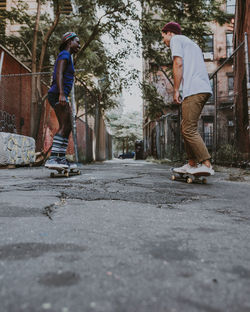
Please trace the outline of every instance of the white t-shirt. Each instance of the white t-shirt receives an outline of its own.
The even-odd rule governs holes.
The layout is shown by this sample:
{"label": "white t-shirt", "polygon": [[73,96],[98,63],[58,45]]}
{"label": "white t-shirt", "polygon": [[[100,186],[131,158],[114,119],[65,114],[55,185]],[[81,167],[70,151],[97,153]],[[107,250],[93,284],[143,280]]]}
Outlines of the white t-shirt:
{"label": "white t-shirt", "polygon": [[187,37],[183,35],[176,35],[171,38],[170,46],[172,57],[177,56],[181,57],[183,62],[183,78],[182,82],[183,90],[183,98],[196,94],[201,93],[212,93],[211,85],[210,84],[207,70],[205,64],[202,52],[199,46],[194,42]]}

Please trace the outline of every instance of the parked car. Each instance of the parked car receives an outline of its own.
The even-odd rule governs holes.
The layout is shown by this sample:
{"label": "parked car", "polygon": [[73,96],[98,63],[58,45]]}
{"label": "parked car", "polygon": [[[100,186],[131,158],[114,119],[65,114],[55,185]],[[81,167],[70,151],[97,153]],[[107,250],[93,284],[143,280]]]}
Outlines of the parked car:
{"label": "parked car", "polygon": [[134,152],[130,152],[126,153],[123,153],[118,156],[119,159],[132,158],[134,158],[135,154]]}

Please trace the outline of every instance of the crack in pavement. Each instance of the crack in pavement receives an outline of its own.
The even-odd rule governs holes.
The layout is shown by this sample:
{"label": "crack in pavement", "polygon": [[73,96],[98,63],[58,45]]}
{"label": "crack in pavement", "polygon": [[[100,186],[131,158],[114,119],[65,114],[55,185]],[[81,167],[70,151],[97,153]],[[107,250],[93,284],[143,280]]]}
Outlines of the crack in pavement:
{"label": "crack in pavement", "polygon": [[43,208],[42,214],[46,216],[51,220],[53,220],[52,216],[57,208],[66,204],[66,199],[68,198],[66,194],[62,192],[60,196],[59,197],[59,201],[56,202]]}

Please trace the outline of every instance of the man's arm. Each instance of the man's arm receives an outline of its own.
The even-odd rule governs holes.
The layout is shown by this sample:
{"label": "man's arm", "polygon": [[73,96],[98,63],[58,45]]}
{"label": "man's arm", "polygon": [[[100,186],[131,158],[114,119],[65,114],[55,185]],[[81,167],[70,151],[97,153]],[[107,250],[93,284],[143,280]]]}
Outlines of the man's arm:
{"label": "man's arm", "polygon": [[65,70],[67,65],[67,60],[65,59],[61,59],[63,60],[59,60],[57,66],[56,78],[57,86],[59,90],[59,103],[62,105],[66,105],[66,100],[64,92],[63,78],[63,74]]}
{"label": "man's arm", "polygon": [[183,78],[183,63],[182,58],[178,56],[174,56],[173,63],[173,68],[174,86],[174,102],[178,104],[181,104],[180,97],[179,89]]}

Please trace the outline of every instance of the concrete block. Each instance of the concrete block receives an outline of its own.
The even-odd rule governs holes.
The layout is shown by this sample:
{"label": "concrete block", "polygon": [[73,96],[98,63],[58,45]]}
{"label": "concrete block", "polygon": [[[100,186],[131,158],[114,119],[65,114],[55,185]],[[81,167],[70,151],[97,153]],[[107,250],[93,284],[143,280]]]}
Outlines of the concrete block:
{"label": "concrete block", "polygon": [[35,162],[35,140],[30,137],[19,135],[11,133],[0,132],[0,166],[11,165],[27,165]]}

